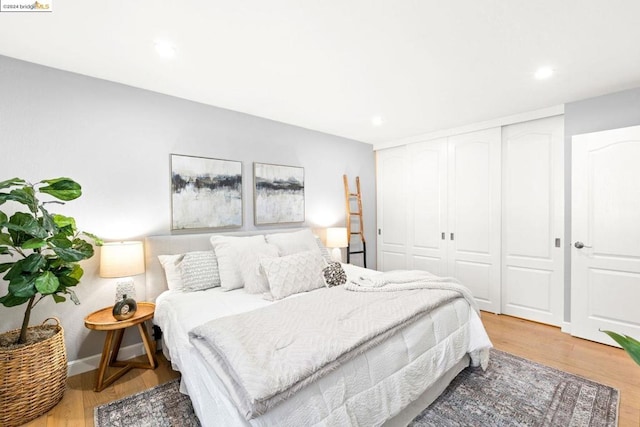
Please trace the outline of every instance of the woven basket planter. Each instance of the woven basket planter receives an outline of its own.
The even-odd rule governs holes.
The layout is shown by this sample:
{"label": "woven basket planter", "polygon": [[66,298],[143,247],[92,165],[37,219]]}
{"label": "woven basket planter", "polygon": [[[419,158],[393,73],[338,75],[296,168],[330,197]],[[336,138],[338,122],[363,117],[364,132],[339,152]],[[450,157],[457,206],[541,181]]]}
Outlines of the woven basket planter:
{"label": "woven basket planter", "polygon": [[[0,426],[11,427],[22,425],[46,413],[62,399],[66,387],[67,369],[67,361],[63,329],[60,325],[58,319],[51,318],[58,323],[54,325],[46,325],[47,319],[42,325],[29,327],[29,330],[48,328],[55,328],[55,334],[48,339],[16,349],[6,350],[0,349]],[[19,333],[19,329],[6,334]]]}

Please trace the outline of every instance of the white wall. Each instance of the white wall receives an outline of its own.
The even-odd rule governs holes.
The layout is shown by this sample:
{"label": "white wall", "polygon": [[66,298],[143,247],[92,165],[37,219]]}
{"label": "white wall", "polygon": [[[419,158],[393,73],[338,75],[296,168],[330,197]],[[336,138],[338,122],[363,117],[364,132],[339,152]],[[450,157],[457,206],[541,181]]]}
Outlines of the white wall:
{"label": "white wall", "polygon": [[[373,149],[370,145],[243,114],[0,56],[0,181],[17,176],[32,181],[61,176],[71,177],[83,186],[83,197],[53,211],[74,216],[80,228],[95,233],[106,240],[135,239],[146,235],[170,234],[170,181],[169,154],[175,153],[243,161],[244,230],[255,229],[253,222],[252,161],[305,167],[306,225],[313,227],[342,226],[345,222],[342,174],[346,173],[353,179],[359,174],[362,184],[369,266],[375,268],[375,177]],[[69,360],[73,360],[99,354],[104,338],[103,332],[90,332],[82,326],[84,317],[91,312],[112,304],[115,293],[115,281],[98,278],[98,256],[82,264],[86,275],[76,290],[82,304],[76,307],[72,303],[56,304],[48,298],[35,308],[31,324],[38,323],[50,315],[60,316],[65,332]],[[8,309],[0,305],[0,332],[19,327],[24,306]],[[139,301],[144,299],[144,275],[135,277]],[[137,341],[133,329],[123,345]],[[0,283],[0,296],[6,293],[6,283]]]}

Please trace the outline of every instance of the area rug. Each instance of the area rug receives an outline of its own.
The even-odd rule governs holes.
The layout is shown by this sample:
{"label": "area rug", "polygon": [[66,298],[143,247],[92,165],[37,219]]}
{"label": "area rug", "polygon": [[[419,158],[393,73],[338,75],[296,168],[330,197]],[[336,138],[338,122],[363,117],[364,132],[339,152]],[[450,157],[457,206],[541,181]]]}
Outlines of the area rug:
{"label": "area rug", "polygon": [[[612,427],[617,425],[619,393],[616,389],[500,351],[492,349],[489,368],[485,371],[469,368],[460,373],[437,400],[412,421],[411,427],[496,426],[569,426]],[[200,426],[188,397],[179,393],[179,380],[177,379],[140,393],[95,408],[95,427],[113,427],[128,426],[145,427]]]}

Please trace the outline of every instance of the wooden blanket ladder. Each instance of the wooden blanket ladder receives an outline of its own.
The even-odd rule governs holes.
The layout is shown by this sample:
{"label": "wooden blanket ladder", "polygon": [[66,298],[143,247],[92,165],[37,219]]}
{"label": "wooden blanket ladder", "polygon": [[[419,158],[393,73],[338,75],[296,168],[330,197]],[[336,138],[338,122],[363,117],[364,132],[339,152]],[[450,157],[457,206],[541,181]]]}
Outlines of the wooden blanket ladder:
{"label": "wooden blanket ladder", "polygon": [[[350,263],[352,254],[362,254],[363,258],[363,267],[366,268],[366,245],[363,222],[363,214],[361,192],[360,181],[358,176],[355,180],[356,184],[356,193],[351,193],[349,188],[348,178],[346,174],[343,177],[345,194],[346,216],[346,221],[348,237],[347,258],[347,263]],[[351,241],[356,235],[360,237],[361,246],[361,250],[352,250],[352,246]],[[355,199],[357,211],[352,210],[352,203]]]}

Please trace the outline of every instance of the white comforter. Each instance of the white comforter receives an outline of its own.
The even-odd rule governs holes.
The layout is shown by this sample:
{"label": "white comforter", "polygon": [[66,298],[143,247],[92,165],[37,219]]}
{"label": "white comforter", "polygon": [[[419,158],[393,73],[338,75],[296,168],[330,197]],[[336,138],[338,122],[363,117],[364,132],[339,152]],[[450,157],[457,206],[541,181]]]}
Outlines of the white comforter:
{"label": "white comforter", "polygon": [[[249,419],[262,414],[275,405],[347,361],[381,342],[400,329],[416,321],[419,317],[468,292],[461,285],[447,284],[447,290],[441,282],[429,287],[429,283],[421,282],[422,288],[392,292],[353,292],[341,287],[319,289],[294,300],[286,300],[262,309],[210,321],[190,331],[190,341],[203,355],[224,382],[229,393],[244,416]],[[467,301],[471,306],[476,304],[471,298]]]}
{"label": "white comforter", "polygon": [[[175,368],[183,372],[183,383],[192,398],[196,412],[204,425],[377,425],[397,414],[467,353],[475,353],[491,345],[476,313],[461,299],[441,307],[375,347],[349,361],[262,415],[248,422],[238,413],[217,376],[203,372],[207,364],[189,343],[187,336],[189,330],[213,317],[220,317],[272,304],[254,295],[249,295],[241,291],[224,292],[213,290],[189,294],[170,292],[161,296],[157,302],[155,322],[162,327],[168,352]],[[351,278],[361,275],[364,270],[351,266],[344,266]],[[367,270],[365,274],[377,274]]]}

